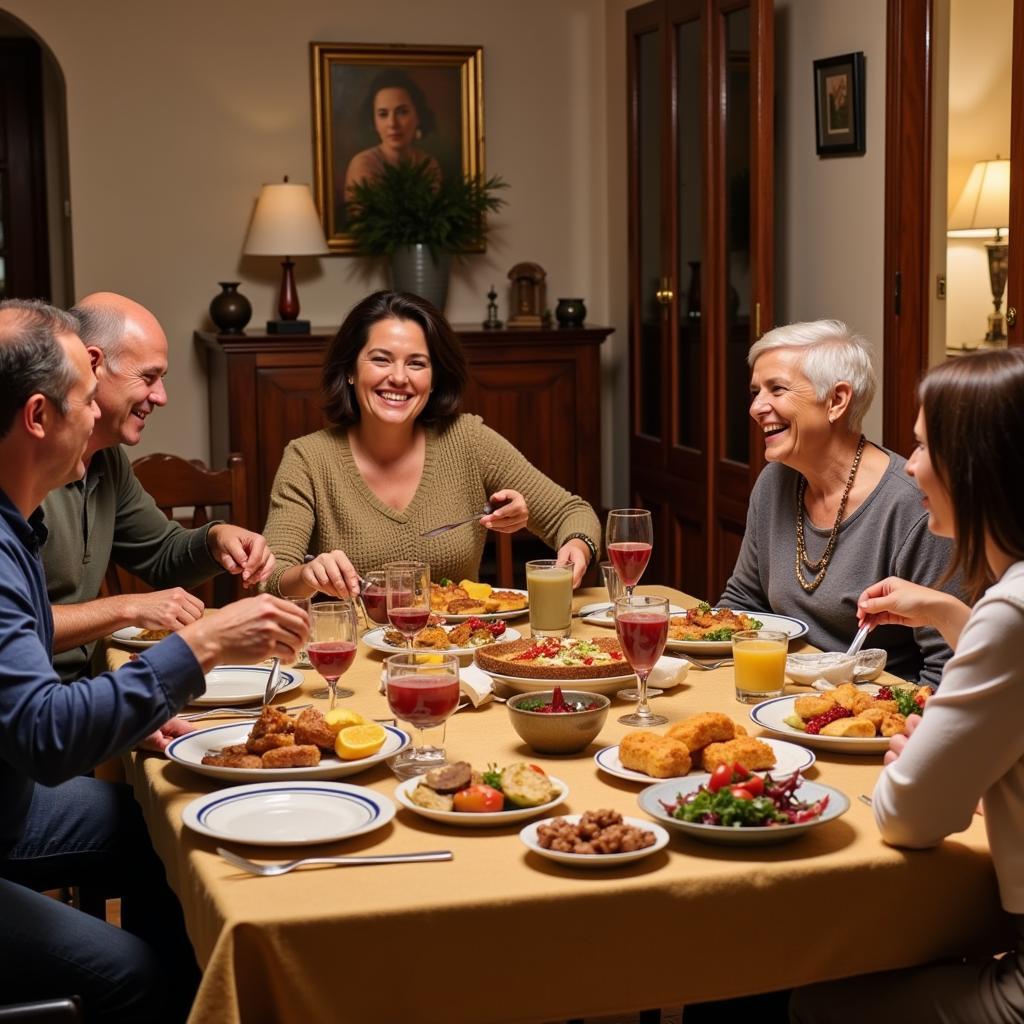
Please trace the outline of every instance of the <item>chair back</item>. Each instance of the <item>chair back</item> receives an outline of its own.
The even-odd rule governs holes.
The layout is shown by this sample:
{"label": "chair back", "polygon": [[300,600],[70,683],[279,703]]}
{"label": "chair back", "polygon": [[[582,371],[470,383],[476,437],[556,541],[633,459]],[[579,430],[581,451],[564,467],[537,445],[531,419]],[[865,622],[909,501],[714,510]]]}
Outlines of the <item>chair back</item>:
{"label": "chair back", "polygon": [[[242,455],[235,453],[229,455],[225,470],[211,470],[199,459],[190,460],[163,453],[145,456],[133,462],[132,468],[139,482],[169,519],[173,519],[187,528],[203,526],[217,517],[248,529],[247,513],[246,473]],[[237,577],[222,575],[189,590],[212,608],[243,596]],[[107,570],[106,587],[108,593],[142,593],[152,589],[132,574],[111,563]],[[176,510],[187,510],[184,515],[176,514]]]}

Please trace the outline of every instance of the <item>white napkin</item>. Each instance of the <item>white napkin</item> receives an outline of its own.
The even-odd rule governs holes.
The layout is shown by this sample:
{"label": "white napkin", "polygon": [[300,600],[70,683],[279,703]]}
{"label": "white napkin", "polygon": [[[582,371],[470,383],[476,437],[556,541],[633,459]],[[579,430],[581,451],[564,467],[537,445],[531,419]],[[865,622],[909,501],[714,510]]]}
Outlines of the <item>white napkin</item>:
{"label": "white napkin", "polygon": [[652,670],[648,678],[648,685],[658,689],[667,690],[679,685],[683,682],[689,670],[689,665],[681,659],[663,655]]}
{"label": "white napkin", "polygon": [[[469,700],[474,708],[479,707],[491,701],[494,697],[491,677],[478,668],[474,663],[467,666],[460,666],[459,672],[460,680],[460,693]],[[379,688],[381,694],[386,693],[386,672],[382,670]]]}

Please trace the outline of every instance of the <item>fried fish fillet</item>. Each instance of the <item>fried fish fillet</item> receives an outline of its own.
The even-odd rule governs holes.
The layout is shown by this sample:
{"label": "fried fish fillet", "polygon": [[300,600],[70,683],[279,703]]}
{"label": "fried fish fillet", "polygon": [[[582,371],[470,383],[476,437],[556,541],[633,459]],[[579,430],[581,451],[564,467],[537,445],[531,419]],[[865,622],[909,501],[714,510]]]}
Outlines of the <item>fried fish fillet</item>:
{"label": "fried fish fillet", "polygon": [[468,615],[481,614],[487,612],[486,602],[482,600],[472,598],[468,597],[453,600],[449,602],[447,610],[448,614],[455,615]]}
{"label": "fried fish fillet", "polygon": [[244,753],[227,753],[228,748],[224,748],[219,754],[208,754],[202,758],[201,764],[220,767],[249,769],[262,768],[261,757]]}
{"label": "fried fish fillet", "polygon": [[268,750],[262,756],[262,768],[273,768],[313,767],[319,764],[321,758],[320,749],[314,745],[293,745]]}
{"label": "fried fish fillet", "polygon": [[705,771],[712,772],[721,764],[732,764],[739,761],[748,771],[759,771],[774,768],[776,761],[775,751],[769,745],[753,737],[745,736],[725,742],[712,743],[703,751],[703,767]]}
{"label": "fried fish fillet", "polygon": [[821,735],[842,737],[865,738],[871,738],[875,736],[875,725],[865,718],[857,717],[851,717],[836,720],[822,727],[820,731]]}
{"label": "fried fish fillet", "polygon": [[505,590],[493,590],[485,600],[486,612],[506,612],[525,608],[527,603],[527,595]]}
{"label": "fried fish fillet", "polygon": [[736,726],[732,719],[725,714],[714,712],[704,712],[674,724],[669,729],[666,735],[683,742],[691,753],[712,743],[732,740],[736,735]]}
{"label": "fried fish fillet", "polygon": [[311,707],[304,710],[295,721],[294,741],[297,746],[312,745],[333,751],[335,742],[336,734],[327,724],[325,718],[319,710]]}
{"label": "fried fish fillet", "polygon": [[654,778],[670,778],[684,775],[691,769],[691,755],[685,743],[669,736],[660,736],[650,732],[639,731],[628,734],[621,742],[619,748],[619,758],[623,767],[649,775]]}

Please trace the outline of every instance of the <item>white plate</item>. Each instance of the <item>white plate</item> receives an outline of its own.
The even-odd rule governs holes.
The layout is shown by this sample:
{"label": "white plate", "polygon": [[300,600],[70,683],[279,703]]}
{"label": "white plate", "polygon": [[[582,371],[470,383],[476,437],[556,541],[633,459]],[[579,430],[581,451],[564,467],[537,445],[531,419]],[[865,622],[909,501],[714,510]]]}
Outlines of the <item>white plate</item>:
{"label": "white plate", "polygon": [[493,589],[519,594],[527,598],[527,605],[522,608],[507,612],[475,613],[463,615],[444,612],[432,611],[433,614],[444,616],[447,624],[456,624],[474,617],[487,621],[502,619],[518,618],[528,614],[528,591],[519,589],[494,586]]}
{"label": "white plate", "polygon": [[[624,686],[633,686],[637,676],[633,673],[611,677],[584,679],[533,679],[488,672],[488,675],[513,692],[532,692],[551,689],[556,685],[564,688],[613,695]],[[689,666],[679,659],[664,655],[659,660],[649,679],[650,686],[665,690],[671,689],[681,684],[687,676]]]}
{"label": "white plate", "polygon": [[[889,747],[889,737],[840,737],[809,734],[793,728],[784,722],[785,718],[795,713],[794,704],[799,695],[785,695],[759,703],[750,710],[750,718],[758,725],[774,735],[808,747],[850,754],[869,754],[884,753]],[[878,692],[879,687],[869,685],[861,687],[869,692]]]}
{"label": "white plate", "polygon": [[363,787],[333,782],[269,782],[230,788],[196,798],[183,809],[183,823],[195,831],[218,839],[250,844],[282,846],[297,846],[324,843],[367,833],[382,827],[394,817],[395,808],[390,799]]}
{"label": "white plate", "polygon": [[[387,627],[378,627],[363,634],[362,640],[367,646],[374,650],[389,654],[402,653],[408,653],[410,649],[406,647],[393,645],[384,640],[384,634]],[[476,645],[465,647],[450,647],[445,649],[425,648],[414,648],[414,653],[431,654],[445,654],[463,656],[469,656],[479,649]],[[497,640],[503,642],[521,639],[521,634],[516,630],[509,627]]]}
{"label": "white plate", "polygon": [[[762,622],[762,629],[787,632],[790,641],[804,636],[808,631],[808,624],[796,618],[757,611],[736,610],[736,614],[744,614]],[[731,641],[690,641],[669,639],[666,645],[667,649],[678,650],[697,656],[707,656],[731,654]]]}
{"label": "white plate", "polygon": [[159,640],[151,640],[139,639],[139,635],[144,631],[142,627],[130,626],[118,630],[111,634],[111,639],[124,646],[136,648],[146,648],[154,645],[160,642]]}
{"label": "white plate", "polygon": [[[577,614],[585,622],[592,625],[610,628],[614,628],[615,624],[608,601],[601,601],[588,604],[583,606],[578,610]],[[685,614],[686,609],[675,605],[670,605],[669,610],[670,617]]]}
{"label": "white plate", "polygon": [[398,753],[410,743],[409,735],[396,727],[384,726],[388,735],[381,750],[368,757],[348,762],[322,751],[320,764],[312,767],[253,769],[222,767],[202,764],[202,758],[207,754],[229,745],[244,743],[252,727],[252,722],[219,725],[191,732],[175,739],[167,748],[166,753],[169,759],[200,774],[237,783],[277,780],[319,780],[341,778],[364,770]]}
{"label": "white plate", "polygon": [[[521,841],[532,851],[542,857],[570,866],[584,868],[611,869],[630,862],[642,859],[659,851],[667,845],[670,838],[669,834],[662,826],[641,819],[623,816],[623,823],[653,833],[655,837],[655,843],[641,850],[614,854],[580,854],[564,852],[542,847],[537,843],[537,831],[539,827],[554,820],[550,818],[527,825],[519,833]],[[562,815],[564,819],[573,824],[577,823],[583,815]]]}
{"label": "white plate", "polygon": [[[815,763],[816,757],[810,750],[792,743],[765,737],[756,737],[772,748],[776,756],[776,765],[770,770],[775,777],[787,776],[798,770],[804,771]],[[644,773],[624,767],[619,758],[619,745],[603,747],[594,756],[594,761],[600,769],[611,775],[630,781],[640,782],[646,785],[662,781]]]}
{"label": "white plate", "polygon": [[[195,705],[230,706],[262,701],[265,694],[270,668],[265,666],[222,665],[216,667],[206,674],[206,692],[189,703]],[[276,693],[286,693],[300,686],[304,678],[302,673],[295,670],[281,668],[280,673],[280,686]]]}
{"label": "white plate", "polygon": [[437,810],[421,807],[411,801],[411,794],[417,787],[422,779],[415,777],[404,781],[397,786],[394,792],[397,802],[407,809],[428,819],[450,825],[461,827],[475,828],[502,827],[531,819],[556,807],[567,798],[569,791],[567,784],[554,776],[548,776],[552,784],[559,791],[559,795],[554,799],[536,807],[522,808],[492,812],[475,813]]}
{"label": "white plate", "polygon": [[638,795],[638,802],[643,810],[665,826],[704,841],[732,845],[754,845],[784,842],[841,816],[849,807],[849,800],[842,792],[821,784],[804,780],[796,792],[801,800],[812,803],[827,795],[830,801],[823,814],[813,821],[797,824],[757,827],[731,827],[687,822],[672,817],[666,813],[660,801],[673,802],[678,794],[689,794],[708,782],[711,776],[704,774],[669,781],[648,787]]}

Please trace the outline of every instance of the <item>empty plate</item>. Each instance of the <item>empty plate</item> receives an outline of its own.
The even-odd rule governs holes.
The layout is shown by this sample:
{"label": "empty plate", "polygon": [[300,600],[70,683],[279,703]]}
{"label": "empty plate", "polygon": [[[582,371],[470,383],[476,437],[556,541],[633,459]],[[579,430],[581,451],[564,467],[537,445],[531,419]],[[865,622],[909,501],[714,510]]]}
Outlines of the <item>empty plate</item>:
{"label": "empty plate", "polygon": [[[195,705],[230,706],[263,701],[270,670],[269,666],[222,665],[216,667],[206,674],[206,692],[189,703]],[[300,686],[304,678],[302,673],[295,670],[281,668],[280,673],[280,685],[276,693],[285,693]]]}

